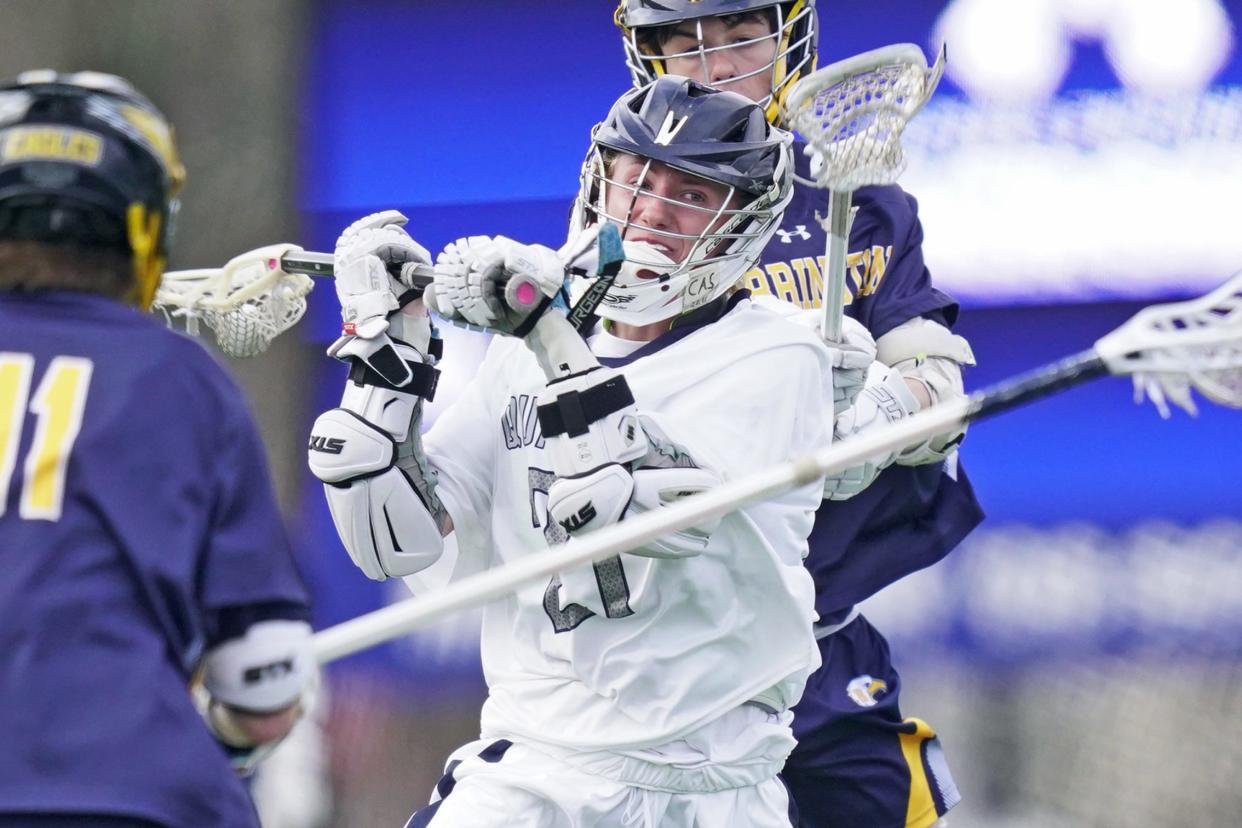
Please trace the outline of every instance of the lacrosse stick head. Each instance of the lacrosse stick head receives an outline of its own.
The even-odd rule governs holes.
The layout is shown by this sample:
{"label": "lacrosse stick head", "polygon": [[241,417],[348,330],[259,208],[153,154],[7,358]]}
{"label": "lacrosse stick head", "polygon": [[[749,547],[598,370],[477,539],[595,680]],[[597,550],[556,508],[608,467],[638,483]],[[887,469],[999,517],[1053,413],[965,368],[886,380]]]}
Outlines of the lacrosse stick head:
{"label": "lacrosse stick head", "polygon": [[839,191],[851,191],[867,185],[893,184],[905,169],[906,161],[901,145],[901,136],[907,124],[931,97],[943,73],[945,54],[943,47],[934,66],[928,67],[921,48],[912,44],[898,44],[877,49],[831,64],[796,83],[785,102],[785,123],[807,141],[812,151],[812,180],[803,183]]}
{"label": "lacrosse stick head", "polygon": [[229,262],[224,268],[170,272],[165,274],[155,297],[153,307],[161,310],[169,321],[179,318],[184,320],[187,332],[197,335],[200,324],[212,330],[221,351],[230,357],[247,358],[264,352],[275,338],[300,320],[306,309],[306,297],[314,284],[310,276],[285,272],[281,266],[281,256],[290,251],[301,251],[294,245],[279,245],[252,251]]}
{"label": "lacrosse stick head", "polygon": [[1142,310],[1120,328],[1098,341],[1094,348],[1112,373],[1133,375],[1138,401],[1149,397],[1165,417],[1169,415],[1169,401],[1194,415],[1193,389],[1212,402],[1232,408],[1242,408],[1242,271],[1213,291],[1196,299],[1152,306]]}

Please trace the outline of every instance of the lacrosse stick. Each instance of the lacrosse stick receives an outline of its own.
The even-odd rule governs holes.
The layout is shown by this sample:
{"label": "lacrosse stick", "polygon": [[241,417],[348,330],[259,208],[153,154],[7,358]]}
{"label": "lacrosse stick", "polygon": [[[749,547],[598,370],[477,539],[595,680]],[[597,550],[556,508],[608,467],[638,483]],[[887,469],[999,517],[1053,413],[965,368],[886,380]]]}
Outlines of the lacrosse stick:
{"label": "lacrosse stick", "polygon": [[786,121],[806,139],[813,153],[811,170],[814,180],[798,179],[801,183],[829,189],[829,216],[815,215],[827,235],[822,331],[826,341],[839,344],[842,334],[845,273],[853,191],[863,186],[893,184],[907,164],[899,141],[905,126],[933,94],[943,71],[945,52],[942,48],[936,64],[929,69],[921,49],[913,44],[899,44],[873,50],[827,66],[796,83],[785,102]]}
{"label": "lacrosse stick", "polygon": [[[200,323],[213,331],[222,352],[233,357],[248,358],[263,352],[275,338],[298,322],[306,311],[306,297],[314,285],[309,276],[328,277],[333,276],[333,255],[306,251],[295,245],[283,244],[259,248],[234,258],[222,268],[165,272],[154,299],[153,308],[161,310],[170,324],[173,318],[184,319],[187,333],[198,335]],[[394,277],[403,278],[418,288],[431,283],[432,269],[427,264],[389,265]]]}
{"label": "lacrosse stick", "polygon": [[618,523],[543,552],[459,581],[439,592],[396,604],[319,632],[313,641],[319,663],[330,662],[418,629],[452,613],[494,600],[539,579],[631,550],[673,532],[719,517],[750,503],[769,498],[981,418],[997,414],[1107,374],[1132,376],[1141,397],[1150,397],[1165,413],[1165,399],[1193,411],[1192,388],[1214,403],[1242,409],[1242,276],[1240,272],[1218,289],[1199,299],[1148,307],[1085,352],[974,393],[967,398],[930,407],[887,428],[846,439],[797,460],[726,483],[717,488]]}
{"label": "lacrosse stick", "polygon": [[[222,352],[232,357],[249,358],[265,351],[276,337],[296,324],[306,312],[306,297],[314,285],[309,276],[329,278],[334,276],[333,254],[306,251],[294,244],[266,246],[240,255],[221,268],[165,272],[151,308],[163,311],[166,320],[184,319],[187,333],[198,336],[200,323],[213,331]],[[593,313],[623,264],[619,231],[611,224],[599,233],[599,280],[571,311],[571,319],[579,329],[593,318]],[[412,286],[411,291],[416,296],[434,281],[432,265],[410,262],[386,266],[393,277]]]}

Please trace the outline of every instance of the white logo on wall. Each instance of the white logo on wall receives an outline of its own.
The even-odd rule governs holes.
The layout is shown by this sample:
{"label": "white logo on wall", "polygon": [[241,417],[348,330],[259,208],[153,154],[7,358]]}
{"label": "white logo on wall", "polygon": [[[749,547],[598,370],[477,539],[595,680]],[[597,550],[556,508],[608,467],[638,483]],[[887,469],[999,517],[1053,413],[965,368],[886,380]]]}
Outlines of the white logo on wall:
{"label": "white logo on wall", "polygon": [[1076,42],[1100,42],[1120,84],[1133,91],[1159,96],[1202,91],[1228,62],[1233,43],[1232,24],[1220,0],[952,0],[937,21],[932,42],[949,44],[948,75],[974,99],[1007,102],[1027,102],[1047,99],[1057,91],[1071,66]]}

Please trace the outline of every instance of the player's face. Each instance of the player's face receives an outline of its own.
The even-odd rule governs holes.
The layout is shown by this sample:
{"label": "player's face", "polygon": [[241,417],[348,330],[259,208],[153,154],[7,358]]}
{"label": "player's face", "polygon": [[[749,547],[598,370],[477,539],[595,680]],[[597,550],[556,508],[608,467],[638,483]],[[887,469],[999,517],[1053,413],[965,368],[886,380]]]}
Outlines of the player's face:
{"label": "player's face", "polygon": [[729,188],[725,185],[632,155],[620,155],[613,162],[605,205],[608,216],[623,223],[623,239],[646,242],[659,249],[675,262],[683,262],[692,250],[700,235],[725,223],[729,217],[720,213],[729,198]]}
{"label": "player's face", "polygon": [[[670,36],[661,47],[668,73],[688,77],[718,88],[740,94],[758,103],[771,94],[772,66],[777,50],[777,37],[772,31],[768,16],[762,12],[686,21],[675,25]],[[700,42],[699,26],[703,37]]]}

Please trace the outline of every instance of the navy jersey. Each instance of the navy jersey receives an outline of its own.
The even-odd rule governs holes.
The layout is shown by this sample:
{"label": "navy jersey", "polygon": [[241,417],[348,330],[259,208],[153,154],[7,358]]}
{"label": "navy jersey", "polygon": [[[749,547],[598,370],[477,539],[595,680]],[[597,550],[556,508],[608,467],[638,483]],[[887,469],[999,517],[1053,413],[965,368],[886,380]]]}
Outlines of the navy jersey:
{"label": "navy jersey", "polygon": [[[899,579],[940,560],[982,520],[982,512],[962,468],[935,464],[919,467],[891,466],[865,491],[847,501],[825,501],[817,513],[807,565],[816,581],[817,609],[823,622],[837,621],[849,607]],[[845,290],[846,313],[865,325],[877,339],[911,318],[925,317],[950,327],[957,319],[958,304],[933,286],[921,252],[923,235],[915,199],[894,185],[859,188],[852,197],[853,216],[848,247]],[[761,255],[760,264],[746,274],[745,285],[755,294],[769,294],[805,308],[822,306],[826,235],[815,215],[828,213],[828,192],[798,183],[781,227]],[[797,173],[809,179],[809,162],[800,140],[794,148]]]}
{"label": "navy jersey", "polygon": [[265,617],[305,619],[307,600],[272,493],[260,442],[239,390],[201,346],[138,311],[99,297],[62,292],[0,293],[0,735],[0,814],[22,812],[113,814],[174,826],[257,826],[247,793],[192,705],[187,688],[203,651]]}

